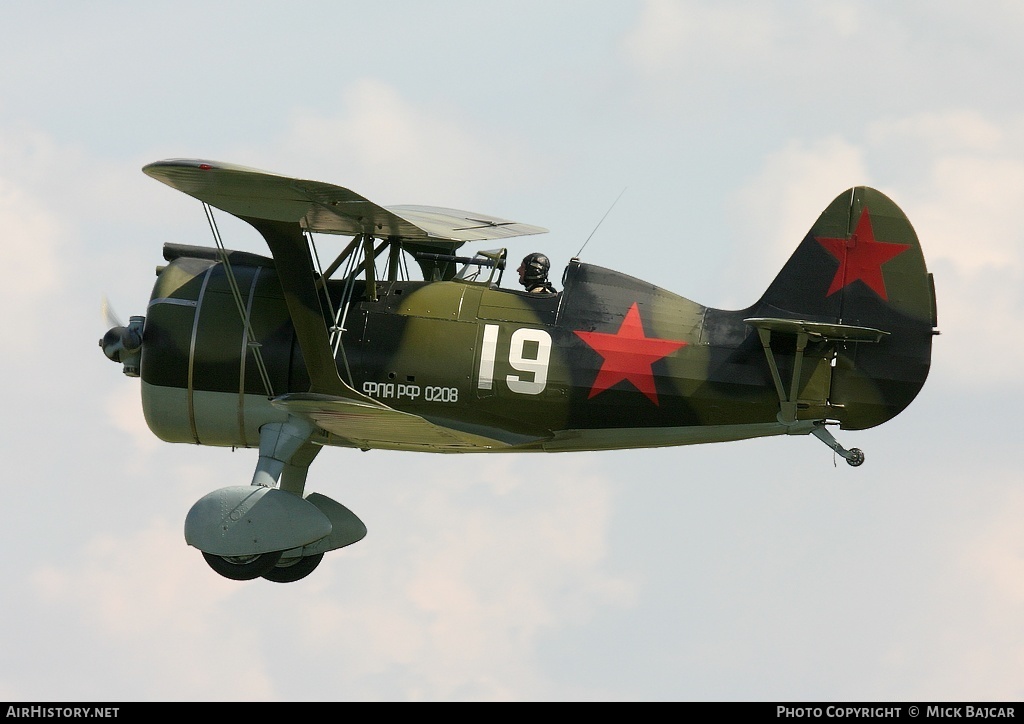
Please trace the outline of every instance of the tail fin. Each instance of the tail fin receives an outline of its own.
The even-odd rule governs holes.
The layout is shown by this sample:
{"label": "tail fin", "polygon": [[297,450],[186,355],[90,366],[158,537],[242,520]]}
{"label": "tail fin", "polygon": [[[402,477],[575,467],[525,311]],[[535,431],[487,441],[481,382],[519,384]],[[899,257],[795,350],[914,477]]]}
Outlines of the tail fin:
{"label": "tail fin", "polygon": [[862,429],[878,425],[904,410],[919,392],[929,372],[933,331],[936,321],[934,286],[926,267],[919,241],[906,215],[886,196],[872,188],[858,187],[839,195],[823,212],[755,308],[757,316],[869,327],[887,332],[877,343],[845,341],[836,343],[828,396],[829,416],[839,420],[845,429]]}

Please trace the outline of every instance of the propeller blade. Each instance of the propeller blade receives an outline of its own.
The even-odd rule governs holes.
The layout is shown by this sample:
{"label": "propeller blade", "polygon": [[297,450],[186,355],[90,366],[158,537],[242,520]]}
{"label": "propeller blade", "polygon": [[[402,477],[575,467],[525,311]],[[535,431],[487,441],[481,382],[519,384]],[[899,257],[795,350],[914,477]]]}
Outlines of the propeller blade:
{"label": "propeller blade", "polygon": [[106,295],[102,296],[101,312],[108,327],[123,327],[124,324],[113,310]]}

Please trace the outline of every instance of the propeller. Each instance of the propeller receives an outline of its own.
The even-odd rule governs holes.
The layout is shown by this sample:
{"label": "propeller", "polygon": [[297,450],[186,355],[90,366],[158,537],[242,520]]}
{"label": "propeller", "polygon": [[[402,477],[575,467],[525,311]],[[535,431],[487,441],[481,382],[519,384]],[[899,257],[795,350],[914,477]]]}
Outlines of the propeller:
{"label": "propeller", "polygon": [[124,326],[120,318],[113,309],[109,301],[108,297],[104,295],[101,302],[101,312],[106,323],[110,327],[120,327]]}
{"label": "propeller", "polygon": [[102,298],[101,311],[106,323],[111,326],[98,343],[109,360],[124,364],[124,373],[129,376],[139,376],[139,363],[143,337],[144,316],[132,316],[127,327],[123,324],[118,316],[113,310],[106,296]]}

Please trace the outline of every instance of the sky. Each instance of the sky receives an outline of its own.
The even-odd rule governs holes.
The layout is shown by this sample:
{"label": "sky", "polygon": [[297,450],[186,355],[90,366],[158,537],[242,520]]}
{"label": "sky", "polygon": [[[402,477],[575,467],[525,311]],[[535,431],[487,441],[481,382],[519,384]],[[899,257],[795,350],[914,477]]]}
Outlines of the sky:
{"label": "sky", "polygon": [[[1019,466],[1024,304],[1024,102],[1018,75],[1024,64],[1024,8],[1008,0],[874,2],[745,0],[257,2],[7,2],[0,13],[0,290],[6,422],[0,444],[7,467],[1,529],[0,701],[367,700],[843,700],[864,701],[1021,700],[1024,696],[1024,494]],[[626,191],[585,247],[583,260],[629,273],[706,305],[741,309],[759,297],[822,210],[846,188],[867,183],[896,200],[914,224],[936,282],[939,326],[929,380],[911,407],[882,427],[837,436],[867,453],[863,467],[850,468],[812,437],[775,438],[670,449],[540,455],[457,456],[327,449],[312,466],[307,487],[343,502],[367,524],[366,540],[331,554],[308,579],[292,585],[221,580],[183,540],[184,514],[206,492],[251,480],[256,452],[162,443],[145,428],[138,385],[100,354],[105,295],[121,317],[144,313],[164,242],[212,245],[200,204],[141,174],[146,162],[178,157],[215,159],[345,186],[382,205],[425,204],[468,209],[546,227],[550,234],[510,242],[510,257],[542,249],[559,269],[577,252],[620,193]],[[220,226],[229,247],[265,252],[255,232],[225,219]]]}

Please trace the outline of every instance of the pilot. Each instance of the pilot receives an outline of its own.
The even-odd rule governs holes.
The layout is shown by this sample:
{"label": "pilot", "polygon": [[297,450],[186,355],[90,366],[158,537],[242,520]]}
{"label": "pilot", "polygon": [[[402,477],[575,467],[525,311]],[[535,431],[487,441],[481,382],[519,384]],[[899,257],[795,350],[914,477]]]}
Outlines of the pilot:
{"label": "pilot", "polygon": [[550,267],[550,261],[547,256],[538,252],[526,255],[518,269],[519,281],[529,293],[549,295],[558,293],[547,278]]}

